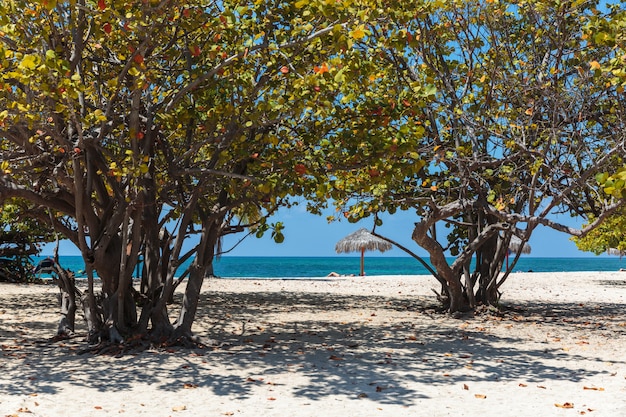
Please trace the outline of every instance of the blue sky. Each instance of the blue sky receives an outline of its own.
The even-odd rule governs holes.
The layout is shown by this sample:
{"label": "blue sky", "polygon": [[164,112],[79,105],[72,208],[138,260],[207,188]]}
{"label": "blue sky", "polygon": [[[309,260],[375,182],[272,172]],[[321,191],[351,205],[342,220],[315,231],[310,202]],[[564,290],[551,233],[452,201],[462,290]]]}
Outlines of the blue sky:
{"label": "blue sky", "polygon": [[[306,212],[304,204],[287,209],[283,209],[269,221],[271,222],[282,221],[285,226],[285,242],[276,245],[268,232],[263,238],[249,237],[226,256],[357,256],[357,254],[336,254],[334,248],[338,240],[362,227],[372,229],[374,219],[370,218],[354,224],[344,220],[328,224],[326,218],[327,214],[333,214],[333,209],[321,216],[316,216]],[[568,235],[545,227],[539,226],[535,231],[529,243],[532,249],[531,257],[575,257],[596,256],[590,253],[579,251]],[[383,225],[377,228],[378,233],[396,241],[421,256],[427,255],[425,251],[420,248],[410,239],[416,217],[412,212],[398,212],[393,215],[382,216]],[[59,254],[63,256],[81,255],[80,253],[70,242],[64,241],[60,247]],[[367,256],[407,256],[402,250],[395,248],[382,254],[373,252]],[[224,250],[233,246],[243,235],[233,235],[224,239]],[[582,222],[564,216],[552,218],[579,228]],[[43,250],[42,255],[51,255],[54,248],[53,244],[47,244]]]}
{"label": "blue sky", "polygon": [[[281,244],[275,244],[268,234],[260,239],[251,236],[228,255],[238,256],[356,256],[356,254],[337,255],[334,249],[336,242],[345,236],[362,227],[371,229],[373,225],[373,219],[367,219],[355,224],[344,221],[336,222],[329,224],[326,219],[326,215],[320,216],[311,215],[305,211],[304,207],[296,206],[277,215],[272,221],[282,221],[286,227],[284,231],[285,241]],[[529,243],[532,249],[531,257],[571,257],[596,256],[590,253],[579,251],[568,235],[539,225]],[[378,233],[396,241],[419,255],[426,255],[425,251],[418,247],[411,237],[416,216],[411,212],[398,212],[393,215],[383,216],[383,225],[376,229]],[[372,253],[368,256],[406,256],[405,252],[395,248],[382,254]],[[571,226],[580,226],[582,223],[564,216],[552,218],[562,221]],[[227,239],[224,245],[226,249],[229,243],[236,239]]]}

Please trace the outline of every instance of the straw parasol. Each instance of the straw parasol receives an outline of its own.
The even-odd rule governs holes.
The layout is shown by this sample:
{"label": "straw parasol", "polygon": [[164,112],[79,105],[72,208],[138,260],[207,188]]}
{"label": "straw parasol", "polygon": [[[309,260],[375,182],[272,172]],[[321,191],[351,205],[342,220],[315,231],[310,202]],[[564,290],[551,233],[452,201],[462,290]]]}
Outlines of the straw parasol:
{"label": "straw parasol", "polygon": [[510,240],[508,250],[506,256],[506,265],[508,271],[509,263],[509,253],[514,253],[531,254],[531,246],[526,243],[522,244],[521,240],[517,236],[513,235]]}
{"label": "straw parasol", "polygon": [[337,253],[361,252],[360,275],[364,277],[364,254],[365,250],[377,250],[383,252],[392,248],[392,245],[388,242],[380,238],[375,236],[366,229],[362,228],[338,241],[335,247]]}
{"label": "straw parasol", "polygon": [[620,258],[626,255],[626,251],[615,248],[610,248],[606,251],[609,255],[613,255],[620,256]]}
{"label": "straw parasol", "polygon": [[512,236],[512,237],[509,243],[509,249],[512,253],[516,253],[520,252],[523,254],[530,254],[531,252],[531,247],[526,242],[522,247],[521,243],[522,243],[520,239],[516,236]]}

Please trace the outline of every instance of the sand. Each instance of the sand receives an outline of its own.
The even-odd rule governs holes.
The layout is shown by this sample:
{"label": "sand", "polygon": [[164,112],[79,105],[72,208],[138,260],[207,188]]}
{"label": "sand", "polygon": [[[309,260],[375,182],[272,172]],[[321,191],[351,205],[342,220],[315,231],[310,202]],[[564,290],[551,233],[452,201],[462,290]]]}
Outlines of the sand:
{"label": "sand", "polygon": [[472,317],[452,318],[437,311],[437,302],[432,290],[438,283],[428,276],[361,277],[320,280],[238,280],[212,279],[206,282],[195,328],[197,334],[219,340],[221,346],[202,350],[158,349],[122,356],[79,354],[86,330],[81,318],[77,324],[78,337],[68,341],[50,342],[59,320],[55,286],[0,284],[0,416],[164,416],[530,416],[626,416],[626,273],[521,273],[512,275],[504,288],[503,303],[509,310],[501,314],[493,312]]}

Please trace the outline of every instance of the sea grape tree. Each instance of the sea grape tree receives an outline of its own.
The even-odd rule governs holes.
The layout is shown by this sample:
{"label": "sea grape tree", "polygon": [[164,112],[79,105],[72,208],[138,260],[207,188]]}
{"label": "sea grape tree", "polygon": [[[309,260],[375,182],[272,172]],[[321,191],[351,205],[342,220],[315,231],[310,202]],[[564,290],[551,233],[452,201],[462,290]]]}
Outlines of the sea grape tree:
{"label": "sea grape tree", "polygon": [[[410,6],[389,10],[367,29],[368,36],[362,39],[362,49],[371,51],[386,80],[379,91],[380,106],[369,114],[372,122],[389,128],[377,151],[384,155],[367,159],[378,166],[363,166],[330,178],[341,211],[356,220],[385,210],[414,209],[417,217],[412,240],[428,252],[450,312],[498,302],[501,287],[509,273],[500,273],[513,235],[527,242],[535,228],[542,225],[575,235],[584,234],[624,202],[623,198],[601,200],[595,174],[619,165],[626,149],[623,85],[601,69],[620,57],[612,46],[588,41],[587,25],[601,14],[592,2],[457,2],[412,2]],[[555,212],[596,219],[581,231],[552,220]],[[329,158],[341,159],[349,144],[330,151]],[[412,172],[405,170],[410,163],[424,168]],[[337,132],[335,139],[347,134]]]}
{"label": "sea grape tree", "polygon": [[[341,58],[349,55],[371,8],[366,5],[320,1],[236,2],[102,0],[40,1],[7,0],[0,5],[0,152],[2,156],[0,199],[21,198],[38,207],[33,216],[79,246],[87,268],[89,291],[84,295],[91,342],[142,339],[161,342],[189,341],[204,276],[210,269],[221,236],[251,227],[259,234],[273,226],[266,224],[265,215],[290,202],[290,196],[320,192],[314,170],[323,164],[312,140],[318,141],[335,105]],[[184,293],[175,320],[167,307],[176,287],[186,278]],[[145,266],[140,289],[131,280],[141,254]],[[272,230],[276,241],[283,239],[280,224]],[[191,267],[182,272],[179,265],[192,257]],[[191,235],[197,235],[197,245],[185,245]],[[100,278],[101,288],[96,288],[95,273]]]}

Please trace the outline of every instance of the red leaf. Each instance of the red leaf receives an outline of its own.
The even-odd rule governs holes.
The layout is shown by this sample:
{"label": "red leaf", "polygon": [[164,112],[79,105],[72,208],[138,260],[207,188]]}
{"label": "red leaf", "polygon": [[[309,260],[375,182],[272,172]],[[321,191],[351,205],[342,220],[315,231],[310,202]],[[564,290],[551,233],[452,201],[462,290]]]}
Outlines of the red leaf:
{"label": "red leaf", "polygon": [[103,30],[104,30],[106,34],[110,34],[112,30],[112,27],[110,23],[109,22],[105,22],[103,26]]}
{"label": "red leaf", "polygon": [[99,10],[103,10],[106,9],[106,5],[105,0],[98,0],[98,8]]}

